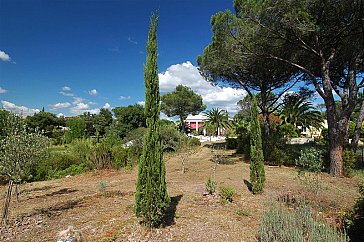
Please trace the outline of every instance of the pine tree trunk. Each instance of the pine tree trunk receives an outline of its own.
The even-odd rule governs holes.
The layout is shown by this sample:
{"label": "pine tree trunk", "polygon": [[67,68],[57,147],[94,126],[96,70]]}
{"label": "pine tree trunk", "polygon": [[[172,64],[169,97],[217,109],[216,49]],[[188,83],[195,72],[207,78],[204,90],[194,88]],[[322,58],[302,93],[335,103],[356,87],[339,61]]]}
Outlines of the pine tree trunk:
{"label": "pine tree trunk", "polygon": [[358,118],[356,122],[355,130],[354,131],[354,135],[351,144],[355,151],[357,150],[359,140],[361,132],[363,120],[364,120],[364,98],[361,104],[361,108],[360,111]]}
{"label": "pine tree trunk", "polygon": [[344,175],[344,170],[342,154],[345,138],[347,131],[348,123],[348,119],[342,116],[338,117],[334,108],[330,105],[328,105],[327,112],[328,123],[329,141],[329,147],[330,169],[330,174],[334,176],[339,176],[339,177]]}

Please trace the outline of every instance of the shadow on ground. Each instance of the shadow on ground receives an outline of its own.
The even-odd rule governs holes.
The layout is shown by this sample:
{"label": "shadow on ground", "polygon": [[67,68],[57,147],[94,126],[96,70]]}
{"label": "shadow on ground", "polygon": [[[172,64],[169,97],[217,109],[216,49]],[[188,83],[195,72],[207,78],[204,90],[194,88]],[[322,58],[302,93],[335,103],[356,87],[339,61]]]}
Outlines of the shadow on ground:
{"label": "shadow on ground", "polygon": [[164,218],[164,222],[163,225],[166,226],[170,226],[174,224],[175,224],[175,217],[177,206],[180,200],[182,199],[183,195],[181,195],[183,194],[171,197],[171,200],[170,205],[166,212],[166,214]]}
{"label": "shadow on ground", "polygon": [[252,192],[252,185],[248,180],[244,179],[244,183],[247,187],[250,192]]}

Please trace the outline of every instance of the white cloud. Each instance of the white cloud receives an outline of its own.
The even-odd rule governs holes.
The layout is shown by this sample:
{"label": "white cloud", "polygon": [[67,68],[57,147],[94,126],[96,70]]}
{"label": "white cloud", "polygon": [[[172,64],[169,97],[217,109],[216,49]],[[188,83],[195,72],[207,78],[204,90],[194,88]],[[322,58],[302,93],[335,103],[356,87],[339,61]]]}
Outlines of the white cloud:
{"label": "white cloud", "polygon": [[41,110],[37,109],[30,108],[23,106],[19,106],[13,103],[6,101],[1,101],[2,105],[4,109],[12,112],[19,115],[26,116],[32,115],[35,113],[39,112]]}
{"label": "white cloud", "polygon": [[61,102],[54,104],[47,105],[49,106],[51,110],[56,110],[70,107],[72,105],[68,102],[59,103]]}
{"label": "white cloud", "polygon": [[137,104],[143,106],[145,106],[145,101],[138,101]]}
{"label": "white cloud", "polygon": [[13,62],[10,56],[3,51],[0,50],[0,60],[1,60],[5,62],[11,62],[15,64],[14,60]]}
{"label": "white cloud", "polygon": [[170,92],[174,90],[176,86],[181,85],[187,86],[191,88],[194,92],[198,93],[203,99],[204,104],[211,106],[220,108],[226,110],[231,113],[236,113],[238,110],[238,106],[235,104],[244,97],[247,93],[242,89],[236,89],[229,87],[223,87],[213,86],[204,79],[200,74],[197,68],[188,61],[184,63],[172,65],[163,73],[158,74],[159,77],[160,89],[161,92]]}
{"label": "white cloud", "polygon": [[104,109],[108,109],[112,106],[108,103],[105,103],[103,107]]}
{"label": "white cloud", "polygon": [[98,108],[92,109],[91,110],[89,105],[90,104],[88,104],[81,102],[79,103],[78,103],[74,106],[70,108],[70,112],[73,114],[78,115],[82,114],[86,112],[90,112],[91,114],[95,114],[99,113],[100,110]]}
{"label": "white cloud", "polygon": [[128,37],[128,41],[133,44],[137,45],[139,43],[136,41],[132,40],[132,38],[130,37]]}
{"label": "white cloud", "polygon": [[127,100],[131,99],[131,96],[120,96],[120,100]]}
{"label": "white cloud", "polygon": [[62,92],[59,92],[61,95],[69,97],[73,97],[75,95],[73,93],[69,93],[61,91]]}
{"label": "white cloud", "polygon": [[7,92],[9,90],[3,89],[5,88],[0,87],[0,94],[3,94]]}
{"label": "white cloud", "polygon": [[74,101],[72,103],[75,105],[84,101],[86,99],[79,97],[73,97]]}
{"label": "white cloud", "polygon": [[91,89],[93,90],[89,90],[88,93],[91,95],[97,95],[97,93],[98,93],[96,89]]}
{"label": "white cloud", "polygon": [[62,89],[64,91],[69,91],[72,89],[68,86],[63,86]]}

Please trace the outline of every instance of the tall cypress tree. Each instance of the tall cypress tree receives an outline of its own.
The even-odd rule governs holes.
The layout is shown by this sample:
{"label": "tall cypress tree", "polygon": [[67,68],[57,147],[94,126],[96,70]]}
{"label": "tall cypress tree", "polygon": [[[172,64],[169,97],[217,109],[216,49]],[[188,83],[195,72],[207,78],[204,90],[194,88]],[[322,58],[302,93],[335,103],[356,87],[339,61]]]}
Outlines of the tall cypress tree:
{"label": "tall cypress tree", "polygon": [[153,13],[150,20],[150,25],[147,46],[147,54],[146,63],[144,67],[144,78],[146,91],[145,108],[145,112],[147,127],[147,132],[144,138],[144,143],[142,155],[139,161],[138,168],[138,177],[136,187],[136,191],[135,212],[138,217],[142,217],[143,221],[147,226],[152,227],[158,226],[161,222],[165,212],[169,206],[170,200],[167,190],[165,178],[165,165],[163,159],[163,153],[160,136],[160,99],[157,60],[157,40],[156,31],[158,23],[158,15]]}
{"label": "tall cypress tree", "polygon": [[256,99],[257,98],[253,97],[250,113],[251,118],[250,123],[250,163],[250,179],[252,186],[252,191],[254,194],[261,193],[263,190],[265,181],[264,160],[262,145],[261,133],[261,129],[259,120],[258,115],[258,109]]}

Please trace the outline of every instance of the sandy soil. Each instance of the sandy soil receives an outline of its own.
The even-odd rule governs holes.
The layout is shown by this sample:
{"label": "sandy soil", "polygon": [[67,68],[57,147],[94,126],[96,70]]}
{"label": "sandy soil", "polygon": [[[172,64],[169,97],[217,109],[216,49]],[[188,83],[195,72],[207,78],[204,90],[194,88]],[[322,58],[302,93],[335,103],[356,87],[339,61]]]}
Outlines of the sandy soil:
{"label": "sandy soil", "polygon": [[[223,164],[218,164],[216,170],[216,179],[218,186],[223,185],[233,187],[235,192],[232,203],[222,204],[218,195],[206,195],[205,184],[209,176],[213,176],[214,164],[212,160],[213,152],[206,144],[188,157],[186,173],[181,174],[181,159],[179,155],[167,155],[166,159],[168,188],[172,201],[165,224],[162,228],[150,230],[139,224],[139,219],[133,214],[133,207],[137,169],[116,171],[112,170],[95,171],[72,177],[49,181],[30,183],[22,186],[22,191],[19,202],[12,200],[10,211],[10,224],[0,228],[0,241],[55,241],[59,232],[71,226],[76,230],[81,231],[87,241],[255,241],[260,219],[264,210],[270,202],[279,199],[285,201],[288,205],[303,197],[312,204],[315,210],[330,223],[334,225],[338,223],[337,219],[340,213],[351,207],[359,196],[357,189],[358,180],[354,178],[334,178],[324,174],[319,177],[320,183],[317,196],[312,190],[310,183],[305,184],[298,179],[297,172],[294,168],[266,166],[266,187],[262,195],[254,195],[248,190],[249,166],[239,155],[235,155],[232,151],[224,151],[225,159]],[[0,190],[0,204],[3,206],[7,187],[3,186]],[[245,215],[237,215],[237,211],[241,212]]]}

